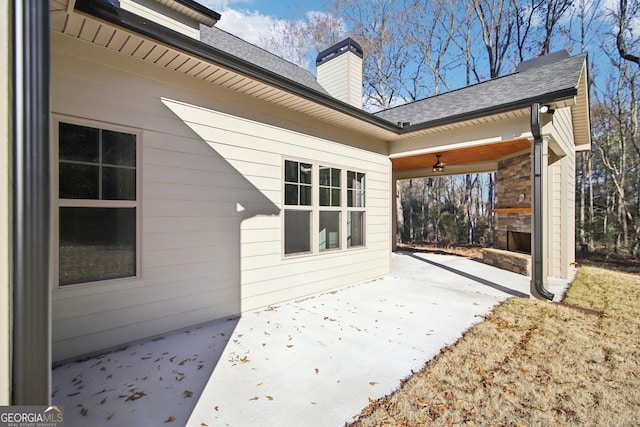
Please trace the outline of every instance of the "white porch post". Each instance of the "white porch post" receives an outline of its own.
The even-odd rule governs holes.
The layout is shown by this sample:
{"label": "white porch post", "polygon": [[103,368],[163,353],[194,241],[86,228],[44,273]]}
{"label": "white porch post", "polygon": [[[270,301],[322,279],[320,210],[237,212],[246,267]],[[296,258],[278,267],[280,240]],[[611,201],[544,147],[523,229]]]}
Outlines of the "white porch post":
{"label": "white porch post", "polygon": [[397,236],[398,232],[397,227],[397,207],[398,209],[397,203],[399,202],[397,198],[397,179],[392,174],[391,185],[391,204],[390,202],[391,209],[391,220],[390,229],[391,247],[392,251],[397,250]]}

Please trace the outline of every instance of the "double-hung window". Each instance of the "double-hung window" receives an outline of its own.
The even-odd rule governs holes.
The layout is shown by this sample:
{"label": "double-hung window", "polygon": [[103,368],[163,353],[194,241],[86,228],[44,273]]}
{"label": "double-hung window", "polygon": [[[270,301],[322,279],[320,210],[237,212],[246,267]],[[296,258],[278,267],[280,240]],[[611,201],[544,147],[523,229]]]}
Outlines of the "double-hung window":
{"label": "double-hung window", "polygon": [[56,122],[57,130],[58,177],[57,184],[57,255],[58,285],[62,286],[136,276],[139,265],[137,253],[138,241],[139,194],[138,187],[138,146],[139,134],[134,131],[63,121]]}
{"label": "double-hung window", "polygon": [[300,253],[307,253],[311,251],[312,198],[312,165],[308,163],[293,161],[285,161],[285,202],[286,208],[284,212],[285,220],[285,241],[284,250],[285,254]]}
{"label": "double-hung window", "polygon": [[318,253],[365,246],[366,241],[365,173],[332,166],[292,160],[284,160],[284,255]]}
{"label": "double-hung window", "polygon": [[353,247],[365,245],[365,190],[365,174],[360,172],[348,171],[347,174],[347,247]]}
{"label": "double-hung window", "polygon": [[319,171],[319,203],[320,207],[319,214],[319,251],[334,249],[339,249],[341,245],[340,227],[341,223],[341,200],[342,196],[341,185],[341,169],[330,167],[320,166]]}

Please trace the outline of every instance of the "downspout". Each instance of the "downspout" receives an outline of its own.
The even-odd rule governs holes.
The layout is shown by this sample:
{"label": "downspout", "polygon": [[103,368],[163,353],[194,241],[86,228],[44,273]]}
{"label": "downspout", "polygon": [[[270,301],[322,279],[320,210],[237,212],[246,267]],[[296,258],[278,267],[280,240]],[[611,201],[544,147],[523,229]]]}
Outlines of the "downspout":
{"label": "downspout", "polygon": [[543,161],[543,142],[541,133],[540,118],[540,103],[533,103],[531,107],[531,130],[533,137],[533,155],[532,200],[533,245],[532,250],[533,265],[530,289],[531,295],[537,298],[542,299],[553,300],[554,294],[545,289],[544,284],[545,279],[543,276],[543,186],[542,175],[544,166]]}
{"label": "downspout", "polygon": [[11,405],[48,405],[50,400],[50,377],[51,373],[50,336],[49,245],[49,179],[49,0],[15,0],[10,3],[12,15],[13,50],[12,67],[13,92],[12,97],[13,181],[12,280],[13,284],[12,313],[12,352]]}

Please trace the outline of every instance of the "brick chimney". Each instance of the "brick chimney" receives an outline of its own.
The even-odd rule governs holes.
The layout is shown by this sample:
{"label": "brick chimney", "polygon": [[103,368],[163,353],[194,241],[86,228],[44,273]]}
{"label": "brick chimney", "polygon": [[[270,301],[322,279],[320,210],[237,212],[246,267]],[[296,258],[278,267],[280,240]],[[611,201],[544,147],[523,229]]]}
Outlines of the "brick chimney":
{"label": "brick chimney", "polygon": [[363,51],[360,45],[351,38],[348,38],[319,53],[316,60],[318,83],[332,96],[355,107],[362,109],[362,65]]}

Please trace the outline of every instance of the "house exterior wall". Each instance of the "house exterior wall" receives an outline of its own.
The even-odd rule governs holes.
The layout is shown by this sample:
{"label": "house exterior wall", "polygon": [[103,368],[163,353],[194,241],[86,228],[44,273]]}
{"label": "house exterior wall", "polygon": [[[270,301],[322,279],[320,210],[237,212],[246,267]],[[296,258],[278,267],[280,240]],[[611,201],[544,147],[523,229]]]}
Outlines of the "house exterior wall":
{"label": "house exterior wall", "polygon": [[11,377],[10,372],[10,357],[12,345],[11,336],[10,318],[12,313],[10,271],[10,225],[11,188],[10,175],[12,170],[10,161],[11,155],[10,148],[12,144],[9,132],[10,126],[9,104],[10,100],[8,91],[10,78],[9,62],[10,48],[10,34],[11,28],[9,16],[9,4],[5,3],[0,11],[0,72],[0,122],[0,190],[0,326],[0,405],[9,405]]}
{"label": "house exterior wall", "polygon": [[[355,147],[372,143],[372,149],[382,151],[385,145],[322,123],[308,123],[290,112],[184,76],[52,32],[52,110],[54,117],[87,119],[141,130],[142,215],[140,249],[141,275],[136,279],[60,287],[52,283],[53,359],[57,361],[204,322],[382,276],[390,271],[390,162],[386,155]],[[367,244],[364,248],[288,258],[282,255],[283,161],[291,158],[361,170],[367,173]]]}
{"label": "house exterior wall", "polygon": [[178,12],[153,0],[120,0],[120,4],[122,9],[129,11],[137,15],[151,20],[168,28],[198,40],[200,39],[199,23],[194,19],[189,18]]}
{"label": "house exterior wall", "polygon": [[550,274],[555,277],[568,278],[571,271],[571,264],[575,262],[575,162],[574,139],[570,107],[555,110],[550,128],[551,133],[550,152],[548,201],[549,207],[550,234],[549,260]]}

